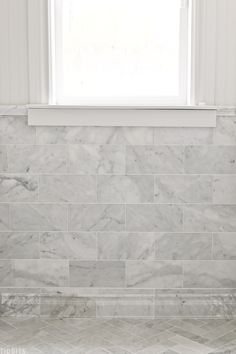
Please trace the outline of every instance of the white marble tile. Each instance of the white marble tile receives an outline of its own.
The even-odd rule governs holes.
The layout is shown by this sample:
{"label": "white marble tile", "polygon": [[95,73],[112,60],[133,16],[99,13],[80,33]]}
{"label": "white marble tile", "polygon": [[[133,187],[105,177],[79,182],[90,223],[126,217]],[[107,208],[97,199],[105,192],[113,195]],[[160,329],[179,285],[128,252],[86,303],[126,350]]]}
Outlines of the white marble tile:
{"label": "white marble tile", "polygon": [[154,196],[154,176],[133,176],[98,176],[98,202],[107,203],[149,203],[153,202]]}
{"label": "white marble tile", "polygon": [[236,173],[236,146],[189,146],[185,148],[185,171],[188,173],[213,174],[232,174]]}
{"label": "white marble tile", "polygon": [[6,172],[8,168],[7,155],[7,150],[5,146],[0,146],[0,172]]}
{"label": "white marble tile", "polygon": [[215,144],[222,145],[236,145],[236,117],[235,115],[233,116],[221,116],[217,117],[217,123],[215,131],[215,138],[214,140]]}
{"label": "white marble tile", "polygon": [[69,145],[69,173],[90,174],[123,174],[125,171],[125,161],[124,146],[114,145]]}
{"label": "white marble tile", "polygon": [[136,204],[134,205],[127,205],[126,217],[127,229],[129,231],[137,231],[141,232],[144,231],[148,232],[149,231],[182,231],[182,216],[182,207],[175,205],[156,205],[146,204],[142,205]]}
{"label": "white marble tile", "polygon": [[145,288],[167,288],[169,287],[174,288],[178,288],[182,287],[183,276],[182,271],[182,261],[127,261],[126,266],[126,279],[128,287]]}
{"label": "white marble tile", "polygon": [[218,260],[222,259],[236,260],[236,232],[231,232],[233,233],[217,233],[213,234],[213,258]]}
{"label": "white marble tile", "polygon": [[0,204],[0,231],[4,231],[9,229],[9,205],[5,204]]}
{"label": "white marble tile", "polygon": [[201,144],[205,145],[212,144],[213,138],[213,128],[195,128],[197,127],[191,128],[166,128],[155,128],[154,143],[157,144],[163,144],[163,145],[167,144],[172,145],[170,144],[179,145],[201,145]]}
{"label": "white marble tile", "polygon": [[125,283],[125,263],[121,261],[70,261],[70,286],[85,287],[109,287],[113,288],[118,287],[124,287]]}
{"label": "white marble tile", "polygon": [[236,206],[232,205],[204,205],[190,204],[184,206],[184,231],[202,232],[206,231],[210,232],[231,231],[236,231]]}
{"label": "white marble tile", "polygon": [[96,176],[67,175],[44,175],[40,176],[39,185],[40,183],[39,196],[39,200],[45,202],[69,202],[90,203],[94,203],[97,201],[96,180]]}
{"label": "white marble tile", "polygon": [[179,146],[160,146],[156,145],[154,146],[127,146],[126,151],[126,172],[129,174],[140,174],[177,173],[183,173],[183,147]]}
{"label": "white marble tile", "polygon": [[0,259],[11,259],[32,258],[39,258],[39,235],[34,232],[0,232]]}
{"label": "white marble tile", "polygon": [[15,173],[63,173],[67,171],[67,155],[65,146],[35,145],[13,145],[7,147],[8,157],[8,171]]}
{"label": "white marble tile", "polygon": [[158,203],[206,203],[212,201],[212,176],[192,175],[161,175],[155,177],[155,202]]}
{"label": "white marble tile", "polygon": [[41,258],[62,259],[68,259],[91,260],[96,260],[97,256],[97,245],[96,247],[97,239],[95,233],[81,233],[55,232],[45,232],[40,234],[40,250]]}
{"label": "white marble tile", "polygon": [[39,295],[33,293],[29,294],[25,293],[26,294],[21,294],[17,293],[17,289],[15,289],[16,293],[4,293],[2,294],[0,311],[1,315],[2,316],[11,317],[9,316],[19,317],[30,316],[28,317],[39,316],[40,314],[40,308]]}
{"label": "white marble tile", "polygon": [[155,259],[155,245],[156,235],[153,233],[116,233],[112,232],[108,233],[98,233],[98,258],[106,260],[107,259],[117,259],[115,260],[124,259]]}
{"label": "white marble tile", "polygon": [[38,176],[21,175],[3,174],[0,177],[0,200],[3,202],[24,202],[37,201],[38,197]]}
{"label": "white marble tile", "polygon": [[19,287],[41,287],[64,286],[68,286],[69,278],[69,265],[68,261],[64,260],[49,260],[44,259],[40,260],[14,260],[14,286]]}
{"label": "white marble tile", "polygon": [[219,176],[214,176],[213,183],[213,203],[220,204],[236,204],[236,175],[228,176],[230,175],[217,175]]}
{"label": "white marble tile", "polygon": [[13,268],[12,261],[8,260],[0,260],[0,281],[1,287],[8,286],[13,286]]}
{"label": "white marble tile", "polygon": [[207,259],[211,259],[212,241],[212,234],[205,234],[195,233],[197,234],[189,233],[163,233],[156,235],[156,259],[171,260],[171,259],[175,260]]}
{"label": "white marble tile", "polygon": [[84,205],[70,205],[69,212],[69,230],[88,231],[123,231],[125,224],[125,213],[123,205],[94,204],[88,205],[82,204]]}
{"label": "white marble tile", "polygon": [[26,116],[28,113],[28,109],[27,105],[0,105],[0,116]]}
{"label": "white marble tile", "polygon": [[5,116],[0,118],[0,144],[35,144],[35,140],[36,134],[35,127],[29,126],[28,124],[28,120],[26,116]]}
{"label": "white marble tile", "polygon": [[12,204],[11,206],[10,213],[12,222],[12,226],[13,230],[20,231],[28,230],[35,231],[47,231],[62,230],[66,230],[67,224],[67,206],[62,204]]}

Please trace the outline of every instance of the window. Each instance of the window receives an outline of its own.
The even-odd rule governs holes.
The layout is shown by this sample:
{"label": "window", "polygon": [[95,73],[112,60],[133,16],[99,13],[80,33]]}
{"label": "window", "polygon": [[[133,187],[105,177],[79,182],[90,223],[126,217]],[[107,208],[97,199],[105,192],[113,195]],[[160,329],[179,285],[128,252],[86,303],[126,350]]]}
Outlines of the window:
{"label": "window", "polygon": [[51,40],[52,82],[53,94],[51,103],[64,104],[89,105],[170,105],[186,104],[187,90],[187,67],[188,17],[187,1],[173,0],[53,0],[51,4]]}

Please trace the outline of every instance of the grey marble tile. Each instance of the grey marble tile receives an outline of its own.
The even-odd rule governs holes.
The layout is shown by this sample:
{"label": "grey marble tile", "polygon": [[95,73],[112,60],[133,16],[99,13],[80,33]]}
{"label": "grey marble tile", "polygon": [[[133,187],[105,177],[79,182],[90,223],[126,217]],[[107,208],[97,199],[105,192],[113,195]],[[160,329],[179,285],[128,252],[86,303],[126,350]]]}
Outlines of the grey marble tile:
{"label": "grey marble tile", "polygon": [[19,175],[5,174],[0,176],[0,200],[3,202],[18,202],[23,201],[21,202],[36,201],[38,198],[38,176]]}
{"label": "grey marble tile", "polygon": [[229,259],[236,260],[236,234],[235,232],[233,233],[217,233],[213,234],[213,258],[216,259]]}
{"label": "grey marble tile", "polygon": [[179,146],[160,146],[156,145],[154,146],[128,146],[126,149],[126,172],[129,174],[138,174],[173,173],[183,173],[183,147]]}
{"label": "grey marble tile", "polygon": [[158,203],[206,203],[212,201],[212,176],[192,175],[161,175],[155,177],[155,202]]}
{"label": "grey marble tile", "polygon": [[66,146],[52,146],[48,145],[43,146],[37,145],[13,145],[8,147],[8,172],[19,173],[62,173],[67,172],[67,161]]}
{"label": "grey marble tile", "polygon": [[40,248],[41,258],[64,259],[94,260],[96,260],[97,254],[97,239],[95,233],[80,233],[50,232],[40,233]]}
{"label": "grey marble tile", "polygon": [[184,231],[202,232],[207,231],[212,232],[229,231],[236,231],[236,206],[232,205],[198,205],[190,204],[184,206]]}
{"label": "grey marble tile", "polygon": [[37,127],[37,143],[40,144],[109,144],[121,144],[136,145],[153,144],[153,128],[147,127]]}
{"label": "grey marble tile", "polygon": [[69,173],[90,174],[123,174],[125,170],[125,155],[123,146],[115,145],[69,145]]}
{"label": "grey marble tile", "polygon": [[215,138],[214,140],[215,144],[222,145],[236,145],[236,116],[218,116],[217,118],[217,122],[215,132]]}
{"label": "grey marble tile", "polygon": [[9,229],[9,205],[5,204],[0,204],[0,231],[10,230]]}
{"label": "grey marble tile", "polygon": [[30,258],[34,259],[35,258],[39,258],[39,235],[34,232],[0,232],[0,259],[13,259]]}
{"label": "grey marble tile", "polygon": [[217,175],[219,176],[214,176],[213,185],[213,203],[224,204],[236,204],[236,175],[229,176],[227,175]]}
{"label": "grey marble tile", "polygon": [[131,176],[98,176],[98,202],[107,203],[146,203],[153,202],[154,196],[154,176]]}
{"label": "grey marble tile", "polygon": [[7,150],[5,146],[0,146],[0,172],[6,172],[8,168],[7,155]]}
{"label": "grey marble tile", "polygon": [[88,231],[123,231],[125,224],[125,216],[124,205],[94,204],[89,205],[70,205],[69,212],[69,230]]}
{"label": "grey marble tile", "polygon": [[164,233],[162,234],[157,234],[156,239],[156,259],[171,260],[171,259],[175,260],[207,259],[211,259],[212,241],[212,234],[202,234],[198,233],[194,234],[188,233]]}
{"label": "grey marble tile", "polygon": [[35,142],[35,127],[29,126],[27,117],[21,116],[5,116],[0,118],[0,144],[34,144]]}
{"label": "grey marble tile", "polygon": [[39,194],[39,200],[49,202],[71,202],[90,203],[94,203],[97,201],[96,176],[67,175],[41,175],[39,181],[40,185]]}
{"label": "grey marble tile", "polygon": [[182,213],[182,207],[174,205],[153,205],[149,204],[141,205],[135,204],[137,205],[127,205],[126,217],[127,229],[129,231],[147,231],[145,232],[152,231],[182,231],[183,216]]}
{"label": "grey marble tile", "polygon": [[15,289],[16,294],[10,293],[3,293],[2,295],[0,308],[0,312],[1,316],[7,316],[5,317],[15,316],[19,317],[28,316],[32,317],[35,316],[39,316],[40,314],[40,310],[39,295],[34,293],[30,294],[21,294],[17,293],[17,289]]}
{"label": "grey marble tile", "polygon": [[121,261],[70,261],[70,286],[87,287],[124,287],[125,283],[125,263]]}
{"label": "grey marble tile", "polygon": [[155,144],[163,144],[163,145],[167,144],[172,145],[170,144],[183,145],[201,145],[201,144],[205,145],[212,144],[213,140],[213,128],[184,128],[183,127],[179,128],[166,128],[155,128],[154,141]]}
{"label": "grey marble tile", "polygon": [[67,206],[62,204],[12,204],[10,210],[12,225],[13,230],[22,231],[26,230],[37,231],[47,231],[62,230],[66,230],[67,224]]}
{"label": "grey marble tile", "polygon": [[14,260],[14,286],[19,287],[41,287],[64,286],[68,286],[69,276],[69,265],[68,261],[64,260],[49,260],[44,259],[40,260]]}
{"label": "grey marble tile", "polygon": [[115,259],[117,260],[122,259],[155,259],[155,245],[156,235],[153,233],[115,233],[113,232],[109,233],[98,233],[98,259]]}
{"label": "grey marble tile", "polygon": [[174,288],[178,288],[182,287],[183,276],[182,271],[182,261],[126,261],[126,279],[128,287],[145,288],[167,288],[169,287]]}
{"label": "grey marble tile", "polygon": [[183,285],[187,288],[228,288],[236,288],[236,278],[235,273],[236,265],[236,261],[231,261],[229,260],[225,261],[221,261],[214,260],[210,261],[184,261],[183,268],[184,266],[184,281]]}
{"label": "grey marble tile", "polygon": [[212,146],[187,146],[185,149],[185,171],[188,173],[200,173],[207,174],[211,173],[220,174],[232,174],[236,173],[236,146]]}
{"label": "grey marble tile", "polygon": [[0,260],[0,281],[1,287],[8,286],[13,286],[13,266],[12,261],[8,260]]}

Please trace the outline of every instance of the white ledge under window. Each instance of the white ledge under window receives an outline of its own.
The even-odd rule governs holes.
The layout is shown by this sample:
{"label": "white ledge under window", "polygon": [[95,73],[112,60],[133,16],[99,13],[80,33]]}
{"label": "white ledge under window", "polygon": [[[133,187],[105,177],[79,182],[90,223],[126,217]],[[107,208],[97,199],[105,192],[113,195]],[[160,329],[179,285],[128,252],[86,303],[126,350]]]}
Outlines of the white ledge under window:
{"label": "white ledge under window", "polygon": [[100,106],[98,107],[80,106],[44,105],[30,105],[28,108],[28,124],[40,126],[141,126],[164,127],[216,127],[216,117],[217,107],[201,106],[160,106],[156,107],[152,106],[134,106],[136,107],[126,106],[117,107],[111,106]]}

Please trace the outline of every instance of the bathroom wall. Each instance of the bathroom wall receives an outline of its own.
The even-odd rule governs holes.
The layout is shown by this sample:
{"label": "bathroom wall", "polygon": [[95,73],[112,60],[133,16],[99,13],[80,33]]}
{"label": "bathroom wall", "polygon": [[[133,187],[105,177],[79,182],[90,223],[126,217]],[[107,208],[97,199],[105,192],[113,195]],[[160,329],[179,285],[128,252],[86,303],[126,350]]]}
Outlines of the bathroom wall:
{"label": "bathroom wall", "polygon": [[2,316],[17,315],[68,317],[139,316],[143,317],[190,316],[227,316],[236,314],[235,298],[236,278],[236,116],[221,113],[217,116],[217,128],[188,128],[42,127],[28,127],[26,116],[0,116],[0,288],[1,296],[0,312]]}

